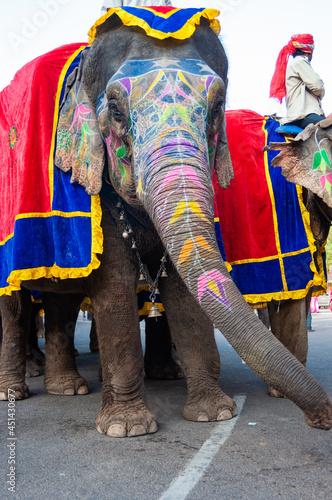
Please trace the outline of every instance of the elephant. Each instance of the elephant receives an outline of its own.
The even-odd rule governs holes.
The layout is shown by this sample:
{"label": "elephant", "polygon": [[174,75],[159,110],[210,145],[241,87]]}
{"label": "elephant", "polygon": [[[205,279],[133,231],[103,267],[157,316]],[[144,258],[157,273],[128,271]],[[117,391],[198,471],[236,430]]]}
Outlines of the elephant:
{"label": "elephant", "polygon": [[[96,423],[98,432],[113,437],[137,436],[157,432],[157,419],[147,404],[143,380],[143,360],[140,338],[136,291],[143,262],[150,276],[160,276],[162,267],[166,268],[168,277],[158,279],[158,287],[187,383],[187,398],[182,416],[191,421],[218,421],[230,419],[237,414],[236,403],[219,388],[220,360],[214,337],[214,325],[219,329],[243,359],[261,378],[291,399],[302,409],[309,426],[327,430],[332,426],[332,406],[326,393],[308,371],[265,327],[252,311],[231,279],[219,251],[214,231],[212,168],[216,170],[220,184],[226,187],[232,176],[226,137],[225,110],[228,62],[222,45],[206,19],[202,18],[191,37],[183,40],[168,38],[161,40],[150,37],[139,27],[123,26],[115,13],[96,29],[96,35],[67,88],[59,118],[55,162],[61,170],[71,171],[72,181],[85,186],[88,194],[100,196],[104,244],[99,266],[84,278],[67,279],[39,277],[21,282],[21,290],[0,298],[0,305],[4,318],[4,337],[0,375],[0,396],[5,400],[9,387],[14,387],[18,398],[25,398],[28,394],[24,379],[21,342],[24,304],[29,288],[47,291],[52,299],[53,314],[60,314],[79,293],[90,297],[95,316],[103,375],[101,408]],[[86,385],[75,375],[73,350],[60,351],[57,332],[53,331],[47,340],[50,354],[46,353],[46,370],[55,374],[55,365],[61,366],[63,383],[73,378],[76,393],[86,393]],[[88,114],[93,135],[87,146],[84,134],[70,110],[83,102]],[[132,250],[132,242],[123,231],[130,228],[137,250]],[[10,368],[15,343],[15,364]],[[77,149],[83,144],[84,151],[77,155]],[[70,352],[70,361],[63,359]]]}
{"label": "elephant", "polygon": [[[229,139],[229,146],[236,182],[232,182],[231,189],[223,190],[217,184],[217,180],[213,177],[217,216],[219,207],[225,211],[220,215],[221,233],[223,242],[220,246],[222,253],[230,264],[235,260],[235,269],[232,274],[240,290],[252,306],[258,306],[263,297],[267,307],[272,332],[305,367],[307,361],[308,349],[307,316],[311,297],[315,284],[315,290],[322,290],[324,283],[322,276],[322,253],[329,230],[331,217],[327,207],[319,206],[310,191],[305,190],[301,192],[284,181],[280,172],[274,170],[270,164],[275,153],[266,153],[262,146],[270,141],[285,140],[277,133],[280,121],[267,116],[264,117],[250,110],[226,111]],[[264,188],[268,192],[268,181],[273,189],[274,205],[273,213],[277,219],[277,235],[282,234],[285,241],[275,253],[268,254],[261,250],[262,246],[268,244],[270,240],[267,235],[276,221],[269,220],[269,226],[261,213],[255,213],[255,206],[259,206],[260,200],[267,206]],[[267,282],[271,277],[282,271],[281,266],[276,268],[276,254],[281,254],[282,264],[286,258],[282,255],[290,252],[288,240],[292,242],[292,251],[307,248],[311,237],[310,245],[312,254],[307,251],[299,254],[289,266],[286,285],[278,281],[269,290]],[[304,218],[307,234],[311,231],[312,235],[306,236],[301,247],[293,244],[292,231],[304,231]],[[262,265],[258,258],[256,262],[246,263],[255,255],[255,244],[258,248],[256,257],[269,255],[274,258],[266,259],[265,268],[253,267]],[[264,224],[261,232],[257,237],[254,226],[250,243],[247,228],[252,227],[254,219],[256,224]],[[304,276],[297,286],[287,287],[289,281],[302,272]],[[250,291],[244,273],[251,274],[252,280],[257,281]],[[239,201],[240,196],[245,198],[244,209],[240,217]],[[280,393],[270,386],[269,395],[279,397]],[[234,218],[229,222],[228,213],[234,210],[233,206],[237,207]],[[285,198],[287,209],[282,210]],[[301,213],[295,210],[297,206],[301,207]],[[267,186],[262,188],[266,177]],[[314,275],[313,270],[314,263],[316,268]],[[265,282],[265,275],[270,277]],[[250,266],[256,270],[251,272]]]}

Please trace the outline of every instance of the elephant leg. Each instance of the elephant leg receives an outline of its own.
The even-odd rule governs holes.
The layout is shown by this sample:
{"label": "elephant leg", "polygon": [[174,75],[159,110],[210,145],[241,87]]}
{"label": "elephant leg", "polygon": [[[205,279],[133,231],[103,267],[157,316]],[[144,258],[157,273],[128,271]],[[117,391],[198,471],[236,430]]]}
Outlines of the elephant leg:
{"label": "elephant leg", "polygon": [[131,287],[127,288],[128,282],[125,281],[114,285],[113,291],[103,298],[100,292],[96,298],[91,295],[96,323],[103,379],[101,408],[96,423],[98,432],[113,437],[121,437],[141,435],[158,431],[155,417],[148,407],[144,388],[143,369],[143,356],[140,335],[136,290],[136,284],[132,283]]}
{"label": "elephant leg", "polygon": [[237,408],[235,402],[220,389],[218,382],[220,371],[220,359],[215,340],[213,325],[187,289],[178,274],[168,266],[167,271],[169,278],[160,281],[159,287],[169,324],[172,333],[185,375],[187,384],[187,398],[183,413],[186,419],[196,421],[207,421],[226,420],[231,418],[237,414]]}
{"label": "elephant leg", "polygon": [[137,296],[138,267],[136,255],[132,251],[123,238],[119,237],[117,229],[109,211],[105,210],[103,215],[104,251],[100,258],[101,265],[93,274],[86,279],[87,294],[91,300],[95,318],[103,380],[102,385],[102,395],[100,412],[96,421],[97,430],[101,433],[113,437],[123,437],[140,435],[157,432],[156,418],[148,407],[144,387],[143,356],[140,333]]}
{"label": "elephant leg", "polygon": [[[306,298],[293,300],[291,299],[279,302],[273,301],[268,304],[270,322],[272,332],[279,341],[305,366],[307,361],[308,345],[307,320],[308,306],[307,307],[308,299]],[[269,395],[276,397],[284,397],[281,393],[270,386],[269,389]]]}
{"label": "elephant leg", "polygon": [[174,361],[172,354],[172,341],[167,319],[165,313],[162,313],[162,316],[157,318],[145,318],[145,350],[144,361],[145,373],[148,378],[155,379],[165,379],[170,380],[182,378],[183,374],[180,366]]}
{"label": "elephant leg", "polygon": [[26,377],[30,378],[35,377],[41,375],[44,368],[45,362],[45,356],[43,352],[39,349],[38,342],[38,333],[39,323],[37,327],[39,312],[42,306],[37,303],[32,303],[32,311],[30,325],[30,330],[28,336],[27,348],[26,353]]}
{"label": "elephant leg", "polygon": [[9,391],[17,399],[24,399],[29,397],[29,391],[25,382],[26,354],[27,337],[30,323],[31,309],[31,296],[30,291],[23,289],[21,291],[13,292],[11,296],[1,296],[0,301],[0,306],[2,317],[3,338],[1,352],[0,375],[0,400],[7,400]]}
{"label": "elephant leg", "polygon": [[96,353],[99,352],[98,339],[97,337],[96,324],[93,313],[92,315],[91,324],[90,335],[90,339],[89,346],[90,350],[92,353]]}
{"label": "elephant leg", "polygon": [[78,311],[78,307],[83,298],[81,295],[57,294],[44,292],[43,295],[43,302],[45,313],[45,386],[47,391],[52,394],[61,395],[73,395],[77,394],[82,395],[88,393],[88,386],[86,380],[78,373],[75,359],[74,334]]}

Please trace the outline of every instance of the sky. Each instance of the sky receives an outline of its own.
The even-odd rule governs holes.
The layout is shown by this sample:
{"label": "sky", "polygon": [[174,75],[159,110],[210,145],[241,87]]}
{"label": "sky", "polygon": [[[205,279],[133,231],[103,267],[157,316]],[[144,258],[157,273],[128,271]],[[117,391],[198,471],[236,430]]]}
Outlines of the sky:
{"label": "sky", "polygon": [[[269,97],[269,88],[277,57],[281,48],[287,44],[293,34],[300,33],[311,33],[315,40],[315,48],[312,66],[324,81],[326,94],[322,102],[326,116],[332,112],[332,88],[331,43],[330,23],[332,16],[332,4],[331,0],[231,0],[176,0],[172,0],[175,7],[208,7],[220,10],[221,39],[229,59],[229,85],[227,103],[227,109],[249,109],[263,115],[276,113],[282,117],[285,113],[285,107]],[[13,2],[0,0],[0,59],[2,63],[0,74],[0,90],[9,84],[17,70],[32,59],[61,45],[76,42],[88,42],[87,32],[99,16],[102,0],[17,0]]]}

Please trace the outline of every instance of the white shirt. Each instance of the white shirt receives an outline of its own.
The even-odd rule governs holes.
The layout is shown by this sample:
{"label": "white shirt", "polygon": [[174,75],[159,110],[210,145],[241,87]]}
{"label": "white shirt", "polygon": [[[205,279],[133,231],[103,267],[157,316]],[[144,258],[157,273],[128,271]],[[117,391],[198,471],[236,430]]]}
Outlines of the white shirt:
{"label": "white shirt", "polygon": [[286,71],[286,97],[287,115],[281,120],[281,124],[288,123],[297,120],[299,120],[312,113],[320,115],[324,115],[320,100],[324,97],[324,84],[318,74],[314,72],[307,56],[299,55],[290,59]]}

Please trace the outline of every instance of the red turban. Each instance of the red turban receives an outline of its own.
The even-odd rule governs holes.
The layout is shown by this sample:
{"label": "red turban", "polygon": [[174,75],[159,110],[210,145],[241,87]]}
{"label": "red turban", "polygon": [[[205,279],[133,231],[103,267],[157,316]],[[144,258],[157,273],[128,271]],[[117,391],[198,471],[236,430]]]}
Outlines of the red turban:
{"label": "red turban", "polygon": [[305,52],[312,53],[314,49],[314,40],[312,35],[308,34],[299,34],[291,37],[291,39],[287,45],[283,47],[278,56],[277,60],[274,74],[271,81],[270,90],[270,97],[276,98],[281,102],[286,94],[285,77],[287,65],[288,60],[289,56],[295,53],[296,49],[299,49]]}

